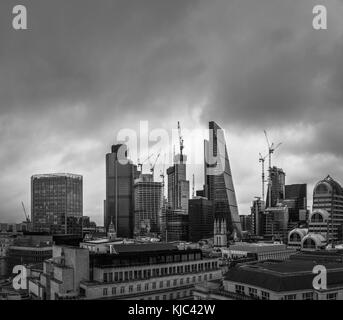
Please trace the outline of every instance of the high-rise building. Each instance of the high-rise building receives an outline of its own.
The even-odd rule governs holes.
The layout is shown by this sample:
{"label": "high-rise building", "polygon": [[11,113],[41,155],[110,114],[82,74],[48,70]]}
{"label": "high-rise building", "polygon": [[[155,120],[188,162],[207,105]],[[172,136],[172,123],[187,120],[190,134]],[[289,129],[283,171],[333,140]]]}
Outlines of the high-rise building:
{"label": "high-rise building", "polygon": [[257,236],[261,236],[264,234],[265,224],[265,204],[263,200],[260,199],[262,198],[257,198],[257,199],[253,201],[251,209],[251,233]]}
{"label": "high-rise building", "polygon": [[112,219],[114,224],[118,237],[133,237],[134,227],[134,179],[138,178],[137,166],[132,163],[127,157],[127,146],[122,144],[112,145],[111,153],[106,154],[106,194],[105,227],[107,231]]}
{"label": "high-rise building", "polygon": [[251,232],[251,215],[240,215],[240,219],[242,228],[242,231]]}
{"label": "high-rise building", "polygon": [[[283,170],[274,166],[274,167],[271,168],[271,191],[270,193],[269,190],[269,186],[267,192],[266,207],[275,207],[280,201],[285,199],[285,174]],[[269,196],[271,192],[271,200],[270,202],[269,200]]]}
{"label": "high-rise building", "polygon": [[163,201],[162,186],[162,182],[153,182],[153,174],[142,174],[139,178],[135,180],[134,186],[135,204],[135,234],[140,235],[147,235],[151,233],[159,234],[160,228],[160,219],[162,212]]}
{"label": "high-rise building", "polygon": [[48,232],[54,234],[78,234],[82,235],[83,198],[83,181],[82,176],[73,174],[42,174],[40,175],[35,175],[31,177],[31,212],[33,227],[35,231],[42,232]]}
{"label": "high-rise building", "polygon": [[307,221],[307,184],[293,184],[291,185],[285,185],[285,199],[284,203],[287,204],[289,211],[289,218],[290,222],[294,222],[297,223],[301,221]]}
{"label": "high-rise building", "polygon": [[172,166],[167,169],[168,181],[168,207],[173,210],[183,210],[186,215],[188,212],[189,188],[189,182],[186,178],[186,162],[187,158],[185,154],[182,157],[182,161],[180,161],[181,157],[179,154],[174,157],[174,162],[173,166]]}
{"label": "high-rise building", "polygon": [[213,225],[214,221],[213,210],[213,203],[212,201],[202,197],[198,197],[189,200],[189,241],[196,242],[202,239],[213,238]]}
{"label": "high-rise building", "polygon": [[343,189],[339,183],[330,176],[327,176],[326,178],[318,182],[315,187],[313,193],[313,208],[312,213],[309,218],[309,233],[321,233],[325,237],[327,241],[335,241],[343,239],[343,232],[342,228],[343,222]]}
{"label": "high-rise building", "polygon": [[166,212],[166,231],[164,237],[166,242],[181,241],[189,241],[189,214],[187,214],[181,209],[177,210],[177,209],[174,210],[167,207]]}
{"label": "high-rise building", "polygon": [[[242,237],[242,232],[235,192],[230,165],[225,139],[223,130],[215,122],[211,121],[209,124],[210,134],[210,140],[205,142],[204,148],[205,158],[205,187],[206,197],[214,203],[214,218],[220,225],[223,220],[226,225],[224,229],[225,229],[229,236],[234,237]],[[222,230],[223,228],[221,227],[218,229]]]}

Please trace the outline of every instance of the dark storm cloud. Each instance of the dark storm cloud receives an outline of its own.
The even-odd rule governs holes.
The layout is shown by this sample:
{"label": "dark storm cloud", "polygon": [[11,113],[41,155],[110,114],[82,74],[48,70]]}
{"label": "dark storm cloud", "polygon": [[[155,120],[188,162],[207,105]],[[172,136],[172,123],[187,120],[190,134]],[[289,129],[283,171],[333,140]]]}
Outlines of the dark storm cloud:
{"label": "dark storm cloud", "polygon": [[[19,196],[29,199],[29,177],[33,173],[70,170],[85,174],[85,206],[87,213],[97,212],[104,196],[104,156],[118,128],[136,127],[139,120],[148,120],[155,126],[168,125],[182,119],[186,127],[194,127],[193,110],[199,112],[202,123],[214,119],[236,134],[240,133],[243,144],[246,136],[264,129],[290,131],[299,126],[299,135],[303,141],[289,139],[283,148],[284,154],[306,158],[323,153],[337,157],[342,156],[341,136],[343,65],[340,60],[343,55],[343,10],[341,1],[326,1],[329,14],[327,31],[312,30],[312,7],[318,3],[311,0],[290,1],[272,0],[216,0],[212,1],[198,0],[32,0],[22,3],[27,6],[29,30],[21,32],[11,29],[12,7],[17,3],[13,0],[1,0],[0,8],[0,164],[4,172],[0,185],[2,206],[0,216],[10,217],[16,211]],[[252,164],[246,159],[235,164],[237,189],[242,191],[249,180],[243,168]],[[244,194],[244,201],[253,195]]]}

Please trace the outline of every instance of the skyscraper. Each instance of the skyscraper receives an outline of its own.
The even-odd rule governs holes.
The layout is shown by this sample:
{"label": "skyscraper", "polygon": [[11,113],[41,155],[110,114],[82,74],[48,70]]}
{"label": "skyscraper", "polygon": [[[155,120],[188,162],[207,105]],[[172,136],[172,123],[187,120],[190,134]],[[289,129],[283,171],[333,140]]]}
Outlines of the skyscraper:
{"label": "skyscraper", "polygon": [[[210,136],[210,140],[205,142],[204,148],[205,160],[205,190],[207,198],[213,201],[214,206],[214,210],[215,230],[225,230],[229,236],[242,236],[242,232],[235,192],[230,165],[225,139],[223,130],[214,121],[209,122]],[[219,225],[223,223],[227,224],[224,227]]]}
{"label": "skyscraper", "polygon": [[161,218],[163,201],[162,186],[162,182],[153,182],[153,174],[141,174],[139,178],[135,180],[134,186],[135,204],[135,234],[140,235],[147,235],[151,233],[159,233],[160,229],[160,223],[159,219]]}
{"label": "skyscraper", "polygon": [[286,203],[289,209],[289,216],[290,222],[294,222],[305,221],[307,220],[307,184],[294,184],[290,185],[285,185],[285,199],[284,203]]}
{"label": "skyscraper", "polygon": [[133,237],[134,225],[134,179],[138,177],[137,166],[133,164],[127,157],[127,146],[122,144],[112,145],[111,153],[106,154],[106,194],[105,227],[107,231],[112,219],[117,235],[120,237]]}
{"label": "skyscraper", "polygon": [[[285,198],[285,174],[283,170],[274,166],[274,167],[271,168],[271,191],[270,193],[269,190],[269,186],[267,192],[266,207],[275,207],[279,201],[286,199]],[[269,196],[271,192],[271,201],[269,203]]]}
{"label": "skyscraper", "polygon": [[78,234],[82,235],[83,198],[82,182],[83,182],[82,176],[73,174],[42,174],[40,175],[35,175],[31,177],[31,213],[34,230],[40,232],[48,232],[54,234]]}
{"label": "skyscraper", "polygon": [[257,236],[261,236],[264,234],[265,224],[265,213],[264,215],[265,208],[265,204],[263,200],[260,199],[262,198],[257,198],[257,199],[253,201],[251,209],[251,233]]}
{"label": "skyscraper", "polygon": [[186,215],[188,212],[189,190],[189,182],[186,178],[186,162],[187,158],[185,154],[182,157],[182,162],[180,154],[174,157],[174,162],[173,166],[172,166],[167,169],[168,181],[168,207],[172,210],[182,210]]}
{"label": "skyscraper", "polygon": [[202,197],[197,197],[189,200],[189,241],[196,242],[202,239],[205,239],[213,237],[213,226],[214,222],[213,209],[213,203],[212,201]]}
{"label": "skyscraper", "polygon": [[309,233],[322,233],[328,241],[335,241],[343,239],[343,232],[342,228],[343,222],[343,189],[339,183],[330,176],[327,176],[326,178],[318,182],[315,187],[313,193],[313,208],[312,213],[309,218]]}

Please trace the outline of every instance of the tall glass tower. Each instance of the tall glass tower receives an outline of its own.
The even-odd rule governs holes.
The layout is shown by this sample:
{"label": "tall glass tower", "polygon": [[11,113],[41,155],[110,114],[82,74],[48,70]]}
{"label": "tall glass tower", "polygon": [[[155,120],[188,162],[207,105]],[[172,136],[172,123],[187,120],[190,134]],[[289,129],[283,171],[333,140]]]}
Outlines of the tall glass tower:
{"label": "tall glass tower", "polygon": [[137,166],[127,159],[127,149],[126,145],[118,144],[112,146],[111,153],[106,154],[106,202],[105,219],[104,223],[107,231],[112,220],[116,231],[116,232],[119,237],[124,237],[129,238],[133,237],[134,225],[134,179],[138,177]]}
{"label": "tall glass tower", "polygon": [[[206,197],[214,202],[214,210],[215,228],[214,232],[221,235],[223,239],[229,236],[233,237],[236,236],[240,238],[242,234],[241,224],[239,216],[237,203],[228,154],[225,140],[224,133],[220,126],[213,121],[209,122],[210,136],[209,142],[205,140],[205,189]],[[226,245],[225,243],[221,243],[222,247]],[[226,235],[222,234],[224,229]],[[225,226],[222,225],[224,222]]]}

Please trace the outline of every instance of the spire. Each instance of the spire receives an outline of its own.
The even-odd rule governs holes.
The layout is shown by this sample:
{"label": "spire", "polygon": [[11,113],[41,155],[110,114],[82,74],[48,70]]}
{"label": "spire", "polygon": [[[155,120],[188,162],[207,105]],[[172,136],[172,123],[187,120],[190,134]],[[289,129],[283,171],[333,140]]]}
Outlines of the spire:
{"label": "spire", "polygon": [[111,239],[116,239],[117,236],[115,228],[113,221],[113,217],[111,217],[111,220],[108,231],[108,238]]}

